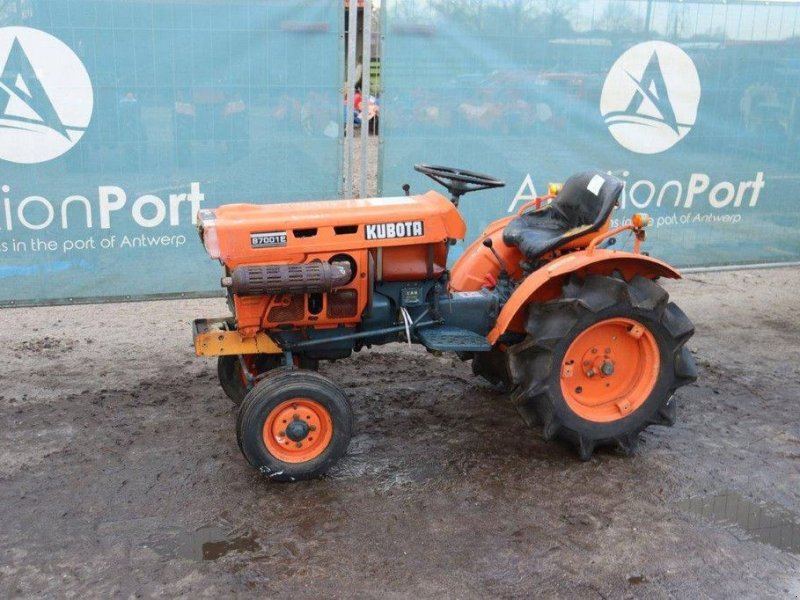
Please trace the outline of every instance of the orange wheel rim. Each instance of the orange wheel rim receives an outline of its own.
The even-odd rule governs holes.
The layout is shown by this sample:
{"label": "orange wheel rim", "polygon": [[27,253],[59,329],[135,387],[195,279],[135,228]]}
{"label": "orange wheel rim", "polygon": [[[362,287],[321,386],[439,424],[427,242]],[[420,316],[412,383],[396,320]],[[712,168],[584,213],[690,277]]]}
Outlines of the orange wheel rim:
{"label": "orange wheel rim", "polygon": [[262,433],[263,441],[268,452],[279,460],[288,463],[302,463],[313,459],[321,455],[329,445],[333,432],[333,423],[329,411],[319,402],[306,398],[295,398],[281,403],[269,413],[264,423]]}
{"label": "orange wheel rim", "polygon": [[659,374],[660,354],[656,340],[648,328],[635,320],[624,318],[611,318],[599,322],[580,333],[570,345],[561,364],[561,390],[568,407],[580,417],[593,422],[609,422],[623,419],[637,410],[647,399],[655,386]]}

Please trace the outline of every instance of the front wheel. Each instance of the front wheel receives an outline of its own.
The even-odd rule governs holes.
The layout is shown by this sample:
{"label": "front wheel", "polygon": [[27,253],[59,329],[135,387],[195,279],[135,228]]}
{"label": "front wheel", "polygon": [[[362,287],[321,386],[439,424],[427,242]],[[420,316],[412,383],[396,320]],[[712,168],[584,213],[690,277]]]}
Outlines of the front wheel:
{"label": "front wheel", "polygon": [[[249,354],[241,356],[233,355],[222,355],[218,357],[217,368],[218,379],[225,394],[236,406],[240,406],[246,394],[253,387],[253,383],[263,377],[266,373],[279,368],[283,363],[282,355],[276,354]],[[295,367],[313,370],[318,370],[318,361],[299,355],[295,357]],[[243,363],[247,369],[247,375],[242,367]]]}
{"label": "front wheel", "polygon": [[618,273],[611,277],[591,275],[584,280],[574,278],[564,287],[561,298],[539,305],[532,305],[526,326],[527,338],[509,349],[509,369],[515,388],[511,396],[528,422],[536,420],[544,424],[544,439],[561,438],[575,445],[582,460],[589,460],[596,446],[617,444],[627,454],[635,450],[640,432],[649,425],[670,425],[674,423],[676,406],[673,395],[677,388],[697,379],[694,362],[685,344],[694,332],[694,325],[675,304],[668,302],[668,293],[652,280],[637,275],[628,283]]}
{"label": "front wheel", "polygon": [[[236,406],[240,405],[251,386],[250,381],[260,374],[281,366],[281,355],[255,355],[222,355],[218,357],[217,366],[217,371],[219,382],[225,394]],[[246,364],[250,379],[246,377],[242,364]]]}
{"label": "front wheel", "polygon": [[267,377],[258,383],[247,394],[240,408],[237,423],[237,437],[241,451],[249,463],[267,477],[279,481],[293,481],[313,478],[323,474],[346,452],[353,430],[353,414],[349,401],[341,388],[325,377],[314,372],[303,370],[290,370]]}

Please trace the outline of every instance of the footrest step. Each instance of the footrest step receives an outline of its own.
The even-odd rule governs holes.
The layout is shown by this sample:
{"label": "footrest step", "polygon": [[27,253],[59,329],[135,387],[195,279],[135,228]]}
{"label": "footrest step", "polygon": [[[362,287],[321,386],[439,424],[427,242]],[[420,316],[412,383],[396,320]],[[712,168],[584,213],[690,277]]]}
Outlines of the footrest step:
{"label": "footrest step", "polygon": [[428,327],[415,332],[423,345],[432,350],[449,352],[490,351],[491,345],[484,336],[468,330],[454,327]]}

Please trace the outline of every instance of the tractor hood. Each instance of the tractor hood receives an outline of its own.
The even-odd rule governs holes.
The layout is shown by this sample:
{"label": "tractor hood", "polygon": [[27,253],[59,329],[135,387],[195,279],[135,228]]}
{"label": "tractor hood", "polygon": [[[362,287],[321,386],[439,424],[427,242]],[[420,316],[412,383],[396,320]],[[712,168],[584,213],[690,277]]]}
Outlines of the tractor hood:
{"label": "tractor hood", "polygon": [[303,202],[264,205],[234,204],[201,210],[198,215],[198,225],[203,242],[210,256],[221,260],[231,267],[246,263],[292,261],[309,252],[344,251],[365,248],[435,243],[450,239],[463,239],[466,229],[463,219],[449,200],[434,190],[420,195],[376,198]]}

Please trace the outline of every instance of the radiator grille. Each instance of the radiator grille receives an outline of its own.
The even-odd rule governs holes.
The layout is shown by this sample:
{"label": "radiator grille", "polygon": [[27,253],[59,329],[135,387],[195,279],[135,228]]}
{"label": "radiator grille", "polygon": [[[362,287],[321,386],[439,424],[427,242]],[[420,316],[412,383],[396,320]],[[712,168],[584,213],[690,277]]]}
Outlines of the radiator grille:
{"label": "radiator grille", "polygon": [[343,290],[336,290],[328,293],[327,298],[327,314],[328,318],[347,318],[356,316],[358,305],[358,298],[357,291],[352,289],[347,289]]}
{"label": "radiator grille", "polygon": [[304,305],[305,296],[301,294],[297,295],[292,295],[289,304],[285,306],[275,306],[271,308],[268,314],[268,320],[272,322],[286,322],[302,320],[305,316]]}

